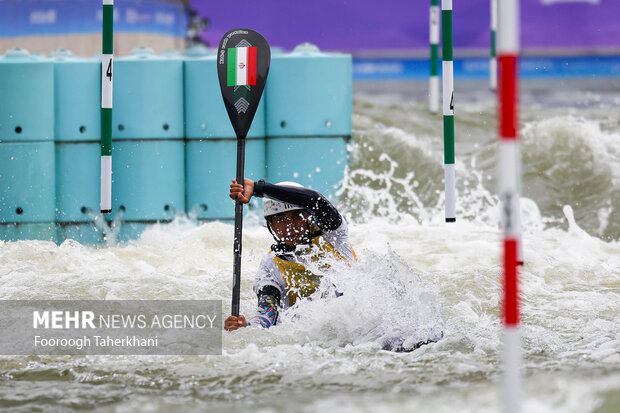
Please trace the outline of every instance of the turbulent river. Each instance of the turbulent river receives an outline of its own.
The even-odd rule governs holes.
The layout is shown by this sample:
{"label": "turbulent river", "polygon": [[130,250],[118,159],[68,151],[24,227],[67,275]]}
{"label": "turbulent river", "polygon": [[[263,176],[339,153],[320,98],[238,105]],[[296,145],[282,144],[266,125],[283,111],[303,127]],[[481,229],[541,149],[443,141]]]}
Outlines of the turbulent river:
{"label": "turbulent river", "polygon": [[[478,83],[461,90],[456,88],[457,223],[443,223],[443,148],[441,116],[430,116],[422,89],[388,91],[381,85],[358,88],[355,95],[350,160],[336,203],[349,222],[350,236],[360,262],[333,274],[331,279],[344,293],[343,297],[305,302],[283,316],[282,324],[272,329],[248,328],[223,335],[223,355],[205,356],[0,356],[0,407],[20,411],[59,411],[92,409],[114,412],[144,411],[365,412],[497,412],[501,407],[502,359],[499,210],[495,176],[497,152],[494,96]],[[525,266],[521,269],[523,410],[529,412],[616,412],[620,410],[620,117],[616,116],[620,98],[618,85],[552,82],[524,84],[521,103],[522,166],[521,199]],[[225,315],[230,307],[233,227],[225,223],[198,224],[181,216],[170,224],[151,227],[134,243],[93,247],[66,240],[61,246],[42,241],[0,242],[0,299],[222,299]],[[257,300],[251,290],[255,271],[272,238],[257,216],[248,215],[244,226],[241,298],[241,313],[252,314]],[[443,339],[406,354],[381,350],[383,337],[400,333],[417,340],[442,331]]]}

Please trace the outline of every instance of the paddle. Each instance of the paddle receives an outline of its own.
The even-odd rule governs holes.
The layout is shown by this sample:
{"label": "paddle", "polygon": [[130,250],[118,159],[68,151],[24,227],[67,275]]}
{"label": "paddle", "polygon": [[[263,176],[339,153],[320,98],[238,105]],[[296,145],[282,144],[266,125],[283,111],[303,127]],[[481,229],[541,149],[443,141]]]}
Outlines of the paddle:
{"label": "paddle", "polygon": [[[247,29],[234,29],[224,35],[219,45],[217,54],[218,76],[223,99],[232,125],[237,137],[237,156],[236,179],[238,184],[244,184],[245,140],[260,101],[267,77],[270,64],[270,47],[266,40],[257,32]],[[243,204],[236,199],[235,211],[234,252],[232,308],[232,315],[239,316],[241,256],[242,247],[241,243],[243,214]]]}

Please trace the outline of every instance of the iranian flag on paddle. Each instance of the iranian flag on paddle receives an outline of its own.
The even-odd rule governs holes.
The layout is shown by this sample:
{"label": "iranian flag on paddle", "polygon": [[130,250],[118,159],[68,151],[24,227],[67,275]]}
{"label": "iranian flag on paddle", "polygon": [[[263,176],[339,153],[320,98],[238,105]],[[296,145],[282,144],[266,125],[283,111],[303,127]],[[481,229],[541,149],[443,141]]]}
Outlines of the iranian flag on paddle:
{"label": "iranian flag on paddle", "polygon": [[257,51],[257,47],[238,47],[236,48],[228,48],[227,77],[227,86],[256,85],[256,73]]}

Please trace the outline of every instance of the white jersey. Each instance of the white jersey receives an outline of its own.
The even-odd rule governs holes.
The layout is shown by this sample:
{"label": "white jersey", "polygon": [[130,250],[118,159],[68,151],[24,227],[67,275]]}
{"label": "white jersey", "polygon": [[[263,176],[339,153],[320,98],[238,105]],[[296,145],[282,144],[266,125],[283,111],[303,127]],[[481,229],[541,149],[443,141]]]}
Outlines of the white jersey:
{"label": "white jersey", "polygon": [[[256,294],[265,286],[270,285],[276,287],[280,293],[282,309],[285,309],[289,307],[288,291],[283,276],[274,259],[276,257],[275,252],[271,251],[264,255],[262,259],[257,272],[253,289]],[[342,217],[342,222],[340,226],[334,230],[328,231],[323,231],[322,237],[334,247],[334,249],[344,256],[349,261],[354,261],[355,257],[349,241],[347,222]],[[292,260],[303,264],[303,257],[293,256]]]}

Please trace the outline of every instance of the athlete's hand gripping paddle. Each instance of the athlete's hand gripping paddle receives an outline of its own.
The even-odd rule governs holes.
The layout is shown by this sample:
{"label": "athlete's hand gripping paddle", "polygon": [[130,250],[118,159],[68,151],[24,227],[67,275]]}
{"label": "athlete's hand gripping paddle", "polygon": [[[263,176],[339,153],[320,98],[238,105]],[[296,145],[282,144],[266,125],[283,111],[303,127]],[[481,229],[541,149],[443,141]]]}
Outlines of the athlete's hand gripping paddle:
{"label": "athlete's hand gripping paddle", "polygon": [[[237,158],[236,179],[238,183],[244,184],[245,140],[260,101],[267,77],[270,64],[270,47],[266,40],[257,32],[247,29],[235,29],[226,33],[219,44],[217,55],[218,75],[223,99],[231,122],[237,137]],[[236,199],[235,208],[234,252],[232,307],[232,315],[239,316],[241,256],[242,246],[241,242],[242,234],[243,204]]]}

